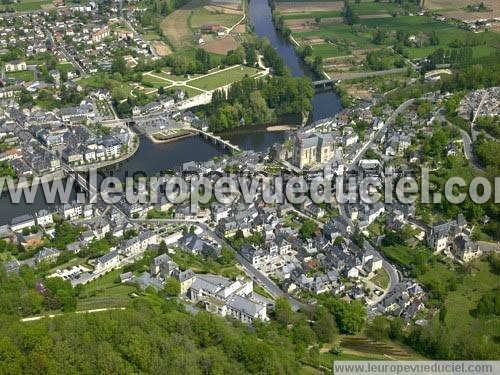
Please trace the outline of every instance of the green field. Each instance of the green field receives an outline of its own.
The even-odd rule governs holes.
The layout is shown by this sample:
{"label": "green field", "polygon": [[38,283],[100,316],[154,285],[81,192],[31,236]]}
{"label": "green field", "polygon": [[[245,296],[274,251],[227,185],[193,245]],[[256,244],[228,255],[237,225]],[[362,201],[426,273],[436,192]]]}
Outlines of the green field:
{"label": "green field", "polygon": [[374,28],[378,27],[383,29],[392,30],[399,30],[411,32],[419,32],[417,31],[428,32],[433,31],[440,32],[443,30],[460,30],[455,27],[442,22],[436,21],[430,18],[422,16],[397,16],[399,17],[363,19],[359,21],[360,23],[369,27]]}
{"label": "green field", "polygon": [[366,48],[373,47],[371,41],[371,37],[369,33],[363,34],[353,34],[351,26],[344,24],[319,24],[319,30],[315,31],[300,32],[293,35],[299,38],[313,38],[320,37],[325,39],[329,39],[333,38],[340,41],[347,43],[353,47],[360,48]]}
{"label": "green field", "polygon": [[326,44],[319,44],[311,45],[313,52],[313,56],[319,56],[325,58],[333,57],[344,56],[350,55],[352,51],[345,47],[324,43]]}
{"label": "green field", "polygon": [[178,249],[172,258],[179,266],[181,270],[184,270],[190,268],[196,273],[205,274],[215,274],[234,279],[238,276],[243,275],[243,272],[234,264],[223,265],[211,259],[204,259],[200,256],[195,256]]}
{"label": "green field", "polygon": [[32,71],[26,70],[27,71],[10,72],[6,73],[6,76],[9,78],[18,79],[26,82],[31,81],[34,79],[34,75]]}
{"label": "green field", "polygon": [[[326,58],[348,55],[349,50],[376,48],[382,46],[373,44],[372,41],[376,28],[391,32],[400,30],[417,35],[436,30],[439,40],[439,45],[418,47],[404,47],[410,59],[426,57],[439,48],[451,49],[450,45],[457,40],[463,42],[473,37],[477,45],[471,47],[475,58],[489,57],[500,50],[500,34],[492,32],[477,34],[459,28],[453,25],[442,22],[436,21],[428,17],[420,16],[396,16],[398,17],[363,19],[359,23],[367,28],[359,30],[359,27],[352,27],[345,24],[319,24],[317,30],[294,33],[294,37],[303,44],[307,44],[308,39],[320,38],[333,41],[334,45],[326,43],[312,46],[315,56]],[[358,5],[382,6],[393,6],[394,4],[384,3],[380,4],[362,3]],[[386,40],[387,44],[391,44],[394,40]]]}
{"label": "green field", "polygon": [[361,15],[383,14],[396,12],[401,9],[398,4],[394,3],[370,2],[363,2],[358,4],[351,2],[352,8],[356,14]]}
{"label": "green field", "polygon": [[61,63],[57,64],[57,69],[61,72],[66,72],[66,73],[74,71],[74,68],[72,64],[68,62],[69,63]]}
{"label": "green field", "polygon": [[376,285],[383,289],[387,288],[387,287],[389,283],[389,276],[384,268],[382,268],[376,272],[378,273],[369,281],[371,281]]}
{"label": "green field", "polygon": [[15,10],[15,11],[24,12],[37,10],[42,9],[42,6],[48,6],[52,7],[52,1],[48,0],[21,0],[17,3],[11,4],[4,4],[0,5],[0,9],[6,9],[11,8]]}
{"label": "green field", "polygon": [[500,277],[491,272],[490,266],[486,261],[478,262],[477,268],[473,269],[470,275],[466,275],[456,291],[450,292],[446,298],[445,303],[447,310],[446,322],[447,326],[457,333],[467,331],[473,331],[477,330],[483,333],[488,333],[498,337],[500,334],[500,317],[485,319],[476,319],[470,314],[470,310],[474,309],[481,298],[485,294],[492,291],[500,285]]}
{"label": "green field", "polygon": [[163,79],[154,77],[150,75],[143,75],[142,79],[142,83],[146,86],[157,88],[160,87],[166,87],[171,85],[171,82],[164,80]]}
{"label": "green field", "polygon": [[189,81],[189,85],[198,88],[206,90],[213,90],[243,79],[246,75],[250,77],[259,72],[259,70],[255,68],[243,66],[237,66],[214,74]]}
{"label": "green field", "polygon": [[303,19],[308,18],[317,18],[315,17],[325,18],[342,17],[342,15],[341,11],[313,11],[311,12],[287,13],[282,14],[285,20]]}
{"label": "green field", "polygon": [[204,8],[197,8],[193,10],[188,18],[188,24],[191,29],[199,29],[201,26],[209,24],[216,24],[221,25],[227,27],[231,27],[239,21],[242,17],[242,15],[234,14],[219,13],[211,12]]}

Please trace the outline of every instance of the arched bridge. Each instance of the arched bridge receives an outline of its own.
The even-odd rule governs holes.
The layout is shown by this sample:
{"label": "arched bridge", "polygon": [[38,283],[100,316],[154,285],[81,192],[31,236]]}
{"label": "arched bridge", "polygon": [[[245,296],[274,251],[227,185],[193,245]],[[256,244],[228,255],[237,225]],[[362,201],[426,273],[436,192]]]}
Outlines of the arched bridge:
{"label": "arched bridge", "polygon": [[190,130],[197,132],[204,138],[210,140],[215,144],[221,145],[223,147],[229,149],[236,152],[240,152],[241,150],[239,146],[235,145],[234,146],[231,142],[220,137],[211,132],[206,131],[199,129],[193,128]]}

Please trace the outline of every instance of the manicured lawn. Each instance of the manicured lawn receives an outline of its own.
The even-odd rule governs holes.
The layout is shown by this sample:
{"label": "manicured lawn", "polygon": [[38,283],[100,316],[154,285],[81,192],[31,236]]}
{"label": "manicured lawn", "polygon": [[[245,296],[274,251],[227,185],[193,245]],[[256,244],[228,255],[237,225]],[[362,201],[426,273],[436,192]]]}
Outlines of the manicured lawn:
{"label": "manicured lawn", "polygon": [[203,93],[203,91],[198,90],[198,89],[187,86],[179,85],[174,85],[166,87],[166,90],[172,90],[172,92],[174,92],[179,89],[185,91],[188,97],[191,97],[199,95]]}
{"label": "manicured lawn", "polygon": [[383,289],[387,288],[387,287],[389,283],[389,277],[385,269],[381,268],[381,269],[377,271],[377,273],[371,280],[373,283]]}
{"label": "manicured lawn", "polygon": [[19,79],[25,81],[31,81],[34,79],[34,75],[32,71],[26,70],[27,71],[11,72],[6,73],[6,76],[10,78]]}
{"label": "manicured lawn", "polygon": [[154,77],[150,75],[143,75],[142,82],[145,86],[148,86],[156,88],[161,87],[165,87],[171,85],[171,82],[164,80],[160,78]]}
{"label": "manicured lawn", "polygon": [[246,76],[250,76],[250,77],[259,72],[259,70],[255,68],[243,66],[235,66],[235,67],[207,76],[196,79],[189,82],[189,85],[206,90],[213,90],[243,79]]}
{"label": "manicured lawn", "polygon": [[189,97],[193,97],[202,94],[203,92],[194,88],[185,86],[186,87],[182,86],[181,85],[181,89],[185,91],[188,96]]}

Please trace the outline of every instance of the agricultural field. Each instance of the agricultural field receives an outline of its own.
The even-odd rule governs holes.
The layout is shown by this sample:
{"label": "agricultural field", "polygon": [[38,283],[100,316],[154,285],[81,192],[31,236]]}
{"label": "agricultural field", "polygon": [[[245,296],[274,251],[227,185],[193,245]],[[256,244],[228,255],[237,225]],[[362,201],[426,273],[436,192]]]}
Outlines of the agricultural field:
{"label": "agricultural field", "polygon": [[179,9],[176,10],[166,17],[161,23],[161,28],[162,32],[174,49],[180,49],[193,46],[194,42],[194,36],[192,31],[190,28],[188,23],[191,12],[203,4],[203,0],[193,0]]}
{"label": "agricultural field", "polygon": [[[500,17],[500,2],[496,0],[425,0],[425,8],[431,11],[440,13],[442,15],[460,20],[472,20],[484,18],[491,18]],[[474,12],[469,11],[466,9],[468,5],[477,5],[482,2],[487,9],[486,11]]]}
{"label": "agricultural field", "polygon": [[[279,2],[277,7],[294,39],[301,47],[312,46],[312,57],[322,57],[324,72],[330,73],[352,72],[375,69],[373,64],[367,64],[366,57],[370,52],[396,44],[396,32],[403,32],[414,41],[404,45],[404,56],[409,59],[415,59],[427,57],[439,48],[450,49],[462,48],[464,43],[469,43],[474,59],[492,56],[500,50],[500,34],[493,32],[475,34],[450,23],[438,21],[426,16],[404,15],[404,10],[397,3],[365,1],[359,3],[351,2],[352,9],[359,18],[358,23],[351,26],[344,23],[341,16],[342,6],[339,2],[312,2]],[[434,30],[438,39],[430,44],[430,36]],[[381,30],[385,34],[382,40],[374,39]],[[401,65],[399,61],[397,67]]]}
{"label": "agricultural field", "polygon": [[277,3],[277,10],[281,13],[302,13],[332,11],[341,11],[343,7],[343,1],[301,1],[297,2],[281,2]]}
{"label": "agricultural field", "polygon": [[168,41],[170,46],[176,51],[181,49],[194,47],[197,43],[195,36],[203,26],[212,25],[217,25],[226,29],[226,36],[222,37],[218,37],[213,34],[204,34],[203,37],[206,43],[206,50],[212,52],[224,54],[238,46],[230,32],[240,33],[245,31],[244,24],[243,28],[235,27],[241,22],[243,22],[244,11],[240,4],[214,5],[207,0],[192,0],[181,8],[176,10],[165,18],[161,23],[161,27],[163,34]]}
{"label": "agricultural field", "polygon": [[241,19],[243,15],[242,11],[237,12],[232,11],[226,14],[223,7],[216,7],[220,9],[218,10],[208,7],[200,7],[202,8],[197,8],[192,11],[189,18],[189,25],[192,30],[200,29],[204,25],[211,24],[215,24],[223,26],[229,28],[236,24]]}

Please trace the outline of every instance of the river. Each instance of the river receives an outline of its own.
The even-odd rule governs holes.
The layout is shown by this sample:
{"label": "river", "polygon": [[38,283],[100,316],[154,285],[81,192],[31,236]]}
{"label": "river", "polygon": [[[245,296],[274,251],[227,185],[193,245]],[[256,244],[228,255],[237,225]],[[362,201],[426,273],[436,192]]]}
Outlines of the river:
{"label": "river", "polygon": [[[179,140],[174,142],[162,144],[153,143],[147,137],[141,137],[138,151],[129,159],[112,167],[113,174],[118,177],[123,177],[127,173],[133,173],[139,171],[152,175],[166,169],[174,169],[189,161],[205,161],[222,154],[223,150],[200,137],[192,137]],[[312,73],[302,62],[291,43],[278,34],[273,25],[271,10],[267,0],[249,0],[249,20],[256,33],[260,37],[266,37],[276,49],[289,68],[293,76],[306,76],[314,78]],[[261,151],[265,150],[273,144],[282,142],[286,139],[287,131],[266,131],[266,127],[262,126],[234,130],[222,136],[243,149]],[[33,213],[48,206],[45,202],[41,189],[39,189],[34,204],[12,204],[4,193],[0,199],[0,225],[9,223],[12,218],[27,213]],[[313,99],[313,109],[310,115],[309,122],[332,116],[339,112],[341,108],[340,100],[333,91],[316,93]]]}

